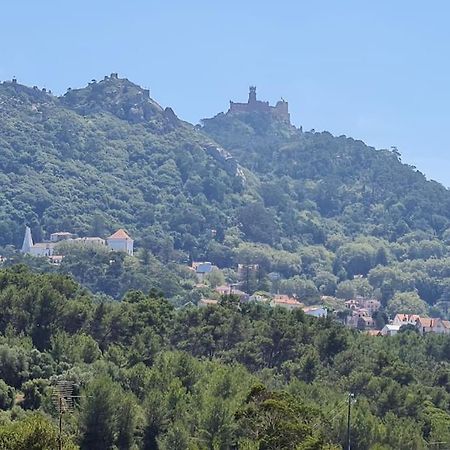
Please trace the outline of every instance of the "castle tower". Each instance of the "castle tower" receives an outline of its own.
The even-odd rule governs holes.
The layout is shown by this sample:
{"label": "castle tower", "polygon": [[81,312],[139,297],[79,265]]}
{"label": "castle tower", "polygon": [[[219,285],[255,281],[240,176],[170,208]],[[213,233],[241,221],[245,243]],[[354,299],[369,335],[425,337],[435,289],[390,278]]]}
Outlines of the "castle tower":
{"label": "castle tower", "polygon": [[31,231],[30,227],[26,226],[25,234],[22,247],[21,250],[22,253],[27,254],[31,253],[31,248],[33,247],[33,243]]}
{"label": "castle tower", "polygon": [[248,102],[249,104],[256,103],[256,86],[250,86],[249,89],[249,97]]}

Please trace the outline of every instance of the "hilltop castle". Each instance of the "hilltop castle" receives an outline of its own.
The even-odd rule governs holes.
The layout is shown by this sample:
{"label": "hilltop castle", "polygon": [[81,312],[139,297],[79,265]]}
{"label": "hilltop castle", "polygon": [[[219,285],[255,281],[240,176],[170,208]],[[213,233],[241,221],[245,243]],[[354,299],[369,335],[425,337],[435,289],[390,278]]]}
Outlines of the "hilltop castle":
{"label": "hilltop castle", "polygon": [[227,113],[228,114],[240,113],[245,112],[260,112],[267,113],[271,114],[274,118],[290,123],[290,115],[288,109],[288,103],[283,99],[277,102],[275,106],[270,106],[269,102],[257,100],[256,95],[256,86],[250,86],[249,91],[249,97],[247,103],[237,103],[230,101],[230,107]]}

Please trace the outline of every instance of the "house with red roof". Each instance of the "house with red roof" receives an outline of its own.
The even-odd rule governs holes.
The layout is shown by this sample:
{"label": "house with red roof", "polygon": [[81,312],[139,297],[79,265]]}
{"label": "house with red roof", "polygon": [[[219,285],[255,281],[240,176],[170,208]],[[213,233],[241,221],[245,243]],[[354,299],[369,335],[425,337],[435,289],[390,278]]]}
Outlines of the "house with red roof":
{"label": "house with red roof", "polygon": [[410,324],[411,325],[416,325],[418,319],[420,319],[420,316],[415,314],[396,314],[393,321],[392,320],[392,324],[401,326]]}
{"label": "house with red roof", "polygon": [[270,302],[270,306],[274,307],[278,306],[287,309],[291,310],[304,307],[304,304],[291,297],[288,296],[288,295],[284,295],[276,294]]}
{"label": "house with red roof", "polygon": [[132,257],[134,251],[133,247],[134,243],[133,239],[122,229],[120,229],[106,239],[107,245],[111,250],[116,251],[121,251],[125,252]]}

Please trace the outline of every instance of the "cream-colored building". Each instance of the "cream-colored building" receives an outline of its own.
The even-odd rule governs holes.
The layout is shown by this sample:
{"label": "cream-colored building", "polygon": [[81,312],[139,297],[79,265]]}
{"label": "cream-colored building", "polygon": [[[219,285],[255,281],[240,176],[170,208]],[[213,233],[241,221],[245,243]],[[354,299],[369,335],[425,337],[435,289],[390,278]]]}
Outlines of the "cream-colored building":
{"label": "cream-colored building", "polygon": [[50,241],[35,243],[34,244],[30,227],[26,227],[24,239],[21,251],[23,253],[38,257],[53,257],[58,245],[62,242],[72,242],[80,244],[96,246],[103,246],[107,245],[110,250],[115,251],[121,251],[125,252],[129,255],[133,256],[133,239],[121,228],[105,240],[99,237],[84,237],[80,238],[72,233],[66,232],[58,232],[50,234]]}
{"label": "cream-colored building", "polygon": [[133,245],[134,247],[134,240],[122,229],[120,229],[106,239],[109,248],[114,251],[121,251],[125,252],[131,256],[133,255],[134,250]]}

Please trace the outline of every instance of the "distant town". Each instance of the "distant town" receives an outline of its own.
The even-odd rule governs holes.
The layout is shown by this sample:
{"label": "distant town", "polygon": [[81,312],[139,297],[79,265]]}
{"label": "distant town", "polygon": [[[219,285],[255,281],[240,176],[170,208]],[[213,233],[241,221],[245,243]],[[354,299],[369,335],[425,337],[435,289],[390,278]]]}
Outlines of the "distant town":
{"label": "distant town", "polygon": [[[193,261],[189,266],[190,271],[195,275],[197,282],[194,288],[203,294],[195,305],[191,300],[180,307],[196,306],[201,308],[218,306],[224,296],[233,296],[242,304],[249,302],[254,302],[274,307],[278,307],[290,310],[302,310],[306,315],[318,318],[333,318],[348,327],[355,329],[372,336],[394,336],[404,327],[414,330],[421,334],[431,333],[444,334],[450,334],[450,321],[438,317],[432,318],[414,314],[399,313],[389,319],[386,314],[382,313],[382,306],[380,301],[374,298],[359,296],[348,300],[327,296],[322,296],[317,304],[307,305],[294,295],[258,291],[250,294],[243,290],[245,278],[249,270],[258,270],[257,265],[250,265],[238,264],[236,270],[237,283],[225,283],[214,286],[209,282],[209,276],[214,273],[222,274],[221,269],[207,261]],[[100,246],[116,252],[123,252],[130,256],[134,256],[134,241],[124,229],[119,229],[111,235],[105,238],[96,236],[84,237],[79,237],[73,233],[64,231],[51,233],[49,239],[41,242],[34,242],[31,229],[26,227],[22,246],[20,252],[25,255],[46,258],[52,265],[60,265],[64,257],[59,250],[62,244],[74,244],[90,246]],[[0,255],[0,264],[6,260]]]}

